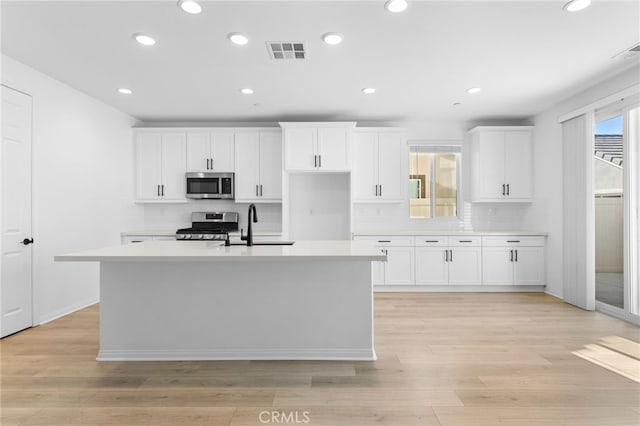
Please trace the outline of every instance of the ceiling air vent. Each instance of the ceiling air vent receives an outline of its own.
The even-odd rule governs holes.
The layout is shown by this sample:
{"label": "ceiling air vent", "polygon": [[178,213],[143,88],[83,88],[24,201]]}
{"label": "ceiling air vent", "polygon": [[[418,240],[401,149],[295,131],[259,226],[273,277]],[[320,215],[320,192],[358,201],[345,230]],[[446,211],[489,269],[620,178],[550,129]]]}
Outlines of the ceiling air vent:
{"label": "ceiling air vent", "polygon": [[266,42],[271,59],[280,60],[287,60],[291,59],[295,60],[306,59],[307,55],[306,47],[304,42]]}
{"label": "ceiling air vent", "polygon": [[634,57],[640,54],[640,43],[637,43],[631,47],[626,49],[619,53],[614,56],[613,55],[613,59],[622,58],[622,59],[626,59]]}

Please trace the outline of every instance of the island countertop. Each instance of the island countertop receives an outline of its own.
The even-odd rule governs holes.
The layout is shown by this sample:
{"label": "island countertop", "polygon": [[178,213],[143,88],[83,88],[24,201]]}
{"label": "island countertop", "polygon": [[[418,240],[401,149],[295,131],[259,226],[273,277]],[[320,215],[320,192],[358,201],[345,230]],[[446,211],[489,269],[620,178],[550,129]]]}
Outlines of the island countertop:
{"label": "island countertop", "polygon": [[386,261],[386,255],[370,241],[332,240],[328,241],[298,241],[291,245],[256,245],[249,247],[242,245],[225,246],[219,242],[195,241],[148,241],[88,250],[55,256],[55,261],[145,262],[149,261],[172,262],[181,262],[204,261],[208,262],[225,261],[303,261],[326,260],[365,261]]}

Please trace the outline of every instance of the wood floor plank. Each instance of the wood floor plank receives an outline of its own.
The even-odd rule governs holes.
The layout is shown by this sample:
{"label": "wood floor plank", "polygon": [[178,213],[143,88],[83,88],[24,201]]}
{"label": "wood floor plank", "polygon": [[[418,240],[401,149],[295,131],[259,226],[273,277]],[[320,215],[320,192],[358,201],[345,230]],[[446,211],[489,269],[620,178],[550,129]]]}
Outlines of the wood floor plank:
{"label": "wood floor plank", "polygon": [[634,358],[640,360],[640,343],[627,339],[617,336],[608,336],[601,338],[598,344],[607,347],[623,354]]}
{"label": "wood floor plank", "polygon": [[617,355],[623,356],[624,340],[640,341],[640,328],[598,313],[584,311],[542,293],[405,293],[375,295],[375,347],[379,360],[362,362],[334,361],[97,362],[99,309],[96,305],[44,325],[0,340],[0,420],[1,425],[181,425],[235,426],[261,425],[258,417],[261,411],[308,410],[311,425],[368,426],[374,424],[401,426],[428,425],[640,425],[640,384],[571,354],[593,343],[616,345]]}

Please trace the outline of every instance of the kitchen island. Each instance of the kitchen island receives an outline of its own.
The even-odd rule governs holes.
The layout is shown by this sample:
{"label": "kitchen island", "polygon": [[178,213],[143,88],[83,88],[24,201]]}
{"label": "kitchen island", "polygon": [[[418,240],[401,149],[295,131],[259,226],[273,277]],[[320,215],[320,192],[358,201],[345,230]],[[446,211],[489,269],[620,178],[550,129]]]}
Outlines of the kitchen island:
{"label": "kitchen island", "polygon": [[386,261],[386,256],[369,241],[299,241],[292,245],[272,246],[224,246],[217,242],[193,241],[147,241],[56,256],[55,261],[100,261],[100,340],[99,361],[134,360],[374,360],[373,331],[373,303],[371,261]]}

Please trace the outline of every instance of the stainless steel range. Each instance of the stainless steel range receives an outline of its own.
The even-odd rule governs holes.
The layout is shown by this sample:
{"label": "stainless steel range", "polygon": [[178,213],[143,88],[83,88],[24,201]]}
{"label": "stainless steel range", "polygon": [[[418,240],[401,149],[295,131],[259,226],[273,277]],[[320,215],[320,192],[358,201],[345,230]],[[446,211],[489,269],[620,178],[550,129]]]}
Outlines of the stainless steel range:
{"label": "stainless steel range", "polygon": [[236,212],[193,212],[191,217],[192,221],[192,227],[176,230],[176,239],[180,241],[197,240],[224,240],[228,246],[229,242],[229,233],[238,231],[239,214]]}

